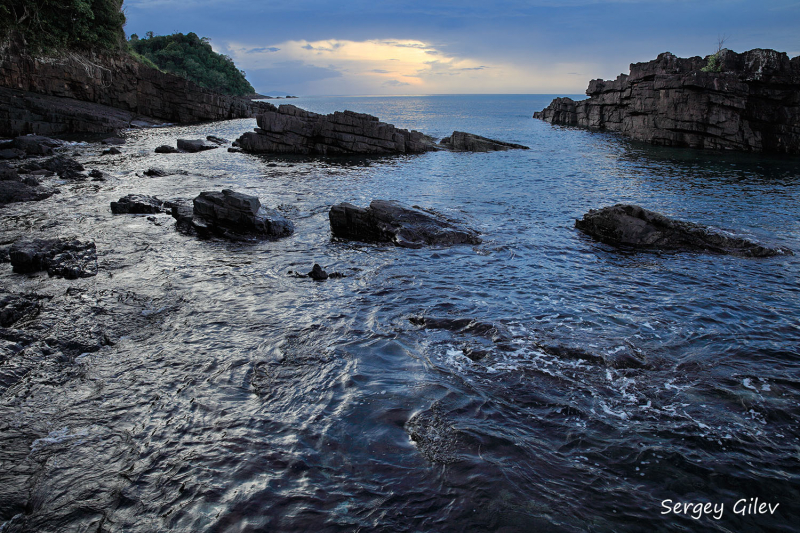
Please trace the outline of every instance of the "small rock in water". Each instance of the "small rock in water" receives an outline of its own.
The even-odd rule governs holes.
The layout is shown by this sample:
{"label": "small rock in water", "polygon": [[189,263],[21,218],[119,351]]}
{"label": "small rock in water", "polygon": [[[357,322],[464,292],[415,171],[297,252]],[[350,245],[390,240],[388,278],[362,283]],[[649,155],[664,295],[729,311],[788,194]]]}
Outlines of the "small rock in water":
{"label": "small rock in water", "polygon": [[107,145],[121,145],[126,143],[125,139],[117,137],[111,137],[102,140],[101,143]]}
{"label": "small rock in water", "polygon": [[440,141],[441,146],[456,152],[464,152],[466,151],[477,152],[504,151],[512,149],[530,149],[527,146],[495,140],[473,134],[458,131],[454,131],[451,136],[445,138]]}
{"label": "small rock in water", "polygon": [[116,202],[111,202],[110,206],[113,214],[154,214],[164,212],[164,202],[155,197],[137,194],[130,194],[121,198]]}
{"label": "small rock in water", "polygon": [[113,147],[103,151],[101,155],[118,155],[122,153],[119,149]]}
{"label": "small rock in water", "polygon": [[174,153],[178,153],[180,151],[174,147],[167,145],[161,145],[155,149],[155,153],[166,154]]}
{"label": "small rock in water", "polygon": [[227,144],[231,142],[226,139],[219,137],[211,135],[208,135],[205,139],[209,141],[219,145]]}
{"label": "small rock in water", "polygon": [[97,272],[97,258],[95,242],[89,241],[83,242],[75,239],[36,239],[14,243],[10,248],[9,255],[14,273],[29,273],[46,270],[50,276],[74,279],[95,276]]}
{"label": "small rock in water", "polygon": [[202,139],[197,139],[193,140],[187,139],[177,139],[177,149],[186,152],[193,153],[213,149],[218,148],[218,145],[209,143]]}
{"label": "small rock in water", "polygon": [[89,177],[94,178],[103,178],[103,174],[100,170],[94,169],[89,172]]}
{"label": "small rock in water", "polygon": [[308,274],[308,276],[316,281],[322,281],[328,279],[328,275],[326,271],[322,270],[319,264],[314,264],[313,268]]}

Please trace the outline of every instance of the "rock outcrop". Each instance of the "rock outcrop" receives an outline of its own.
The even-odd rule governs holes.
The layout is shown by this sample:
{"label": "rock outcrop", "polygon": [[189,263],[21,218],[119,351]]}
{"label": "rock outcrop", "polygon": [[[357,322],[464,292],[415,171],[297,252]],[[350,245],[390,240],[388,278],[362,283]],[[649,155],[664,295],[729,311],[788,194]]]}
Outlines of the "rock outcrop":
{"label": "rock outcrop", "polygon": [[202,139],[177,139],[177,145],[178,151],[193,153],[214,149],[218,148],[219,144],[211,143]]}
{"label": "rock outcrop", "polygon": [[449,220],[438,214],[415,207],[411,208],[405,207],[395,201],[373,200],[368,208],[361,208],[348,203],[343,203],[332,206],[329,213],[329,218],[333,237],[353,240],[391,243],[401,247],[418,248],[429,245],[480,244],[481,240],[477,232]]}
{"label": "rock outcrop", "polygon": [[164,202],[155,197],[137,194],[129,194],[115,202],[110,202],[110,207],[113,214],[157,214],[164,211]]}
{"label": "rock outcrop", "polygon": [[408,131],[383,122],[371,115],[346,111],[323,115],[304,110],[292,105],[285,104],[256,116],[258,128],[241,136],[235,144],[246,152],[263,153],[285,153],[309,155],[388,154],[409,153],[419,153],[437,149],[432,139],[417,131]]}
{"label": "rock outcrop", "polygon": [[602,242],[616,246],[648,249],[696,251],[755,257],[764,257],[787,254],[793,255],[789,249],[767,247],[754,241],[698,224],[675,220],[634,205],[617,204],[612,206],[590,211],[581,219],[576,220],[575,227]]}
{"label": "rock outcrop", "polygon": [[61,57],[40,58],[29,55],[15,43],[6,43],[0,50],[0,135],[13,136],[28,133],[47,135],[81,132],[95,133],[116,131],[140,123],[156,123],[165,121],[173,123],[190,123],[237,118],[250,118],[270,104],[252,101],[246,98],[220,94],[182,78],[140,64],[125,54],[80,57],[73,54]]}
{"label": "rock outcrop", "polygon": [[95,243],[90,241],[84,242],[74,239],[35,239],[15,243],[10,247],[9,254],[14,273],[29,273],[46,270],[50,276],[74,279],[95,276],[97,272],[97,256]]}
{"label": "rock outcrop", "polygon": [[800,55],[790,60],[787,55],[773,50],[756,49],[739,54],[725,49],[718,54],[719,73],[702,71],[709,63],[708,58],[679,58],[669,53],[662,53],[655,61],[630,65],[630,75],[621,74],[615,81],[592,80],[586,92],[588,99],[576,102],[568,98],[557,98],[543,111],[534,113],[534,117],[554,124],[576,126],[622,133],[633,139],[659,145],[775,153],[800,154]]}
{"label": "rock outcrop", "polygon": [[499,141],[476,135],[464,132],[454,131],[452,135],[441,140],[440,143],[441,146],[452,151],[461,152],[467,151],[474,152],[505,151],[512,149],[529,149],[529,147],[523,145]]}
{"label": "rock outcrop", "polygon": [[186,202],[175,202],[172,207],[172,215],[177,221],[177,226],[179,230],[205,236],[215,234],[229,238],[254,237],[278,238],[290,235],[294,232],[294,224],[275,210],[262,207],[259,198],[228,190],[224,190],[220,192],[212,191],[203,192],[193,200],[191,206]]}

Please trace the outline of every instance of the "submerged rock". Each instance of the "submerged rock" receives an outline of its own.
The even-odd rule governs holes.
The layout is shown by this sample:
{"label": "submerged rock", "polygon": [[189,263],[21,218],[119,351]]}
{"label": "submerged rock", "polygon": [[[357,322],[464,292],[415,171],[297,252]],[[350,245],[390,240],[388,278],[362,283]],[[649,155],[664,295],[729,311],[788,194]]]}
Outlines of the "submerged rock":
{"label": "submerged rock", "polygon": [[15,243],[10,247],[9,254],[14,273],[29,273],[46,270],[50,276],[74,279],[95,276],[97,272],[97,257],[95,243],[90,241],[84,242],[73,239],[35,239]]}
{"label": "submerged rock", "polygon": [[308,273],[308,277],[309,277],[316,281],[322,281],[328,279],[328,275],[326,271],[322,270],[319,264],[314,264],[312,270]]}
{"label": "submerged rock", "polygon": [[155,153],[165,154],[172,153],[179,153],[178,149],[172,146],[168,145],[162,145],[157,147],[154,151],[155,151]]}
{"label": "submerged rock", "polygon": [[177,146],[178,150],[191,153],[214,149],[218,148],[218,145],[210,143],[205,140],[201,139],[189,140],[191,139],[177,139]]}
{"label": "submerged rock", "polygon": [[441,140],[439,144],[450,150],[459,152],[468,151],[477,152],[504,151],[512,149],[529,149],[529,147],[523,145],[499,141],[476,135],[464,132],[454,131],[452,135]]}
{"label": "submerged rock", "polygon": [[228,190],[224,190],[220,192],[212,191],[203,192],[193,200],[191,206],[185,201],[176,201],[172,206],[172,215],[178,222],[178,229],[185,231],[193,231],[202,234],[215,233],[232,239],[242,235],[278,238],[290,235],[295,231],[293,224],[275,210],[262,207],[259,198]]}
{"label": "submerged rock", "polygon": [[793,255],[788,248],[770,248],[750,240],[721,232],[703,225],[671,219],[665,216],[634,205],[617,204],[612,206],[590,211],[581,219],[576,220],[575,227],[600,241],[616,246],[651,249],[676,250],[690,250],[743,256],[762,257],[787,254]]}
{"label": "submerged rock", "polygon": [[258,127],[255,132],[244,133],[234,144],[246,152],[267,153],[288,153],[312,155],[383,154],[418,153],[436,149],[435,144],[422,133],[398,128],[390,124],[380,122],[378,118],[367,114],[346,111],[323,115],[311,112],[286,104],[258,115],[257,119]]}
{"label": "submerged rock", "polygon": [[481,240],[474,230],[461,226],[435,213],[417,207],[407,208],[395,201],[373,200],[368,208],[361,208],[348,203],[343,203],[332,206],[329,213],[329,218],[333,236],[346,239],[365,241],[387,242],[403,247],[416,248],[429,245],[480,244]]}
{"label": "submerged rock", "polygon": [[130,194],[121,198],[116,202],[111,202],[110,206],[113,214],[156,214],[164,211],[164,202],[156,197],[137,194]]}

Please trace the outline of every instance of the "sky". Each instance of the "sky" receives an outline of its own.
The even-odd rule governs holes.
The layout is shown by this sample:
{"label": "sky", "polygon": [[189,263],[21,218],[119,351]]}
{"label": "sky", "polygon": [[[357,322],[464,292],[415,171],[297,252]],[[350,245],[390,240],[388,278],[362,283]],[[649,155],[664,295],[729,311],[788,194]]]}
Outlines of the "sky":
{"label": "sky", "polygon": [[592,78],[613,79],[629,70],[630,63],[648,61],[667,51],[682,57],[705,56],[717,50],[719,38],[725,38],[724,47],[740,52],[756,48],[771,48],[795,56],[800,55],[800,0],[407,0],[399,1],[369,0],[286,0],[266,3],[255,0],[124,0],[127,34],[153,32],[157,35],[192,32],[209,39],[215,51],[230,56],[259,93],[302,95],[511,94],[582,94]]}

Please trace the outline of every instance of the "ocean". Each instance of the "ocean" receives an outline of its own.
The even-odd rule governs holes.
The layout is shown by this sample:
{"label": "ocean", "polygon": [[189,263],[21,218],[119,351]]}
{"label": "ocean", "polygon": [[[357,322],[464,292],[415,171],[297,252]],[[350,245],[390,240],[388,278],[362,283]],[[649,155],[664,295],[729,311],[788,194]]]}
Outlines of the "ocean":
{"label": "ocean", "polygon": [[[42,202],[10,205],[0,211],[2,243],[26,237],[75,235],[97,243],[100,274],[72,281],[14,274],[6,263],[0,270],[0,283],[17,291],[52,295],[44,306],[87,306],[86,332],[102,324],[110,340],[98,350],[31,365],[22,378],[8,357],[1,406],[0,531],[334,531],[798,531],[800,505],[800,255],[759,259],[688,252],[632,252],[599,243],[574,228],[574,222],[590,209],[628,202],[682,220],[704,224],[800,252],[800,159],[649,146],[610,134],[550,125],[530,117],[555,95],[460,95],[456,96],[306,97],[279,102],[322,113],[350,109],[441,138],[458,129],[531,148],[493,153],[436,153],[372,158],[311,158],[228,153],[224,148],[195,154],[153,154],[155,146],[212,134],[232,140],[255,127],[255,119],[127,131],[122,155],[102,157],[97,143],[72,142],[79,161],[106,174],[106,181],[64,184],[60,193]],[[111,215],[108,203],[132,192],[181,199],[225,187],[258,196],[266,207],[278,207],[295,225],[294,236],[276,241],[244,242],[199,239],[176,232],[170,216]],[[419,249],[332,240],[328,219],[329,206],[345,201],[365,207],[373,199],[390,199],[435,210],[479,230],[483,244]],[[309,271],[315,262],[346,277],[317,282],[288,274]],[[459,327],[421,328],[416,317],[432,317]],[[153,167],[186,173],[149,177],[142,172]],[[35,327],[67,328],[56,321]]]}

